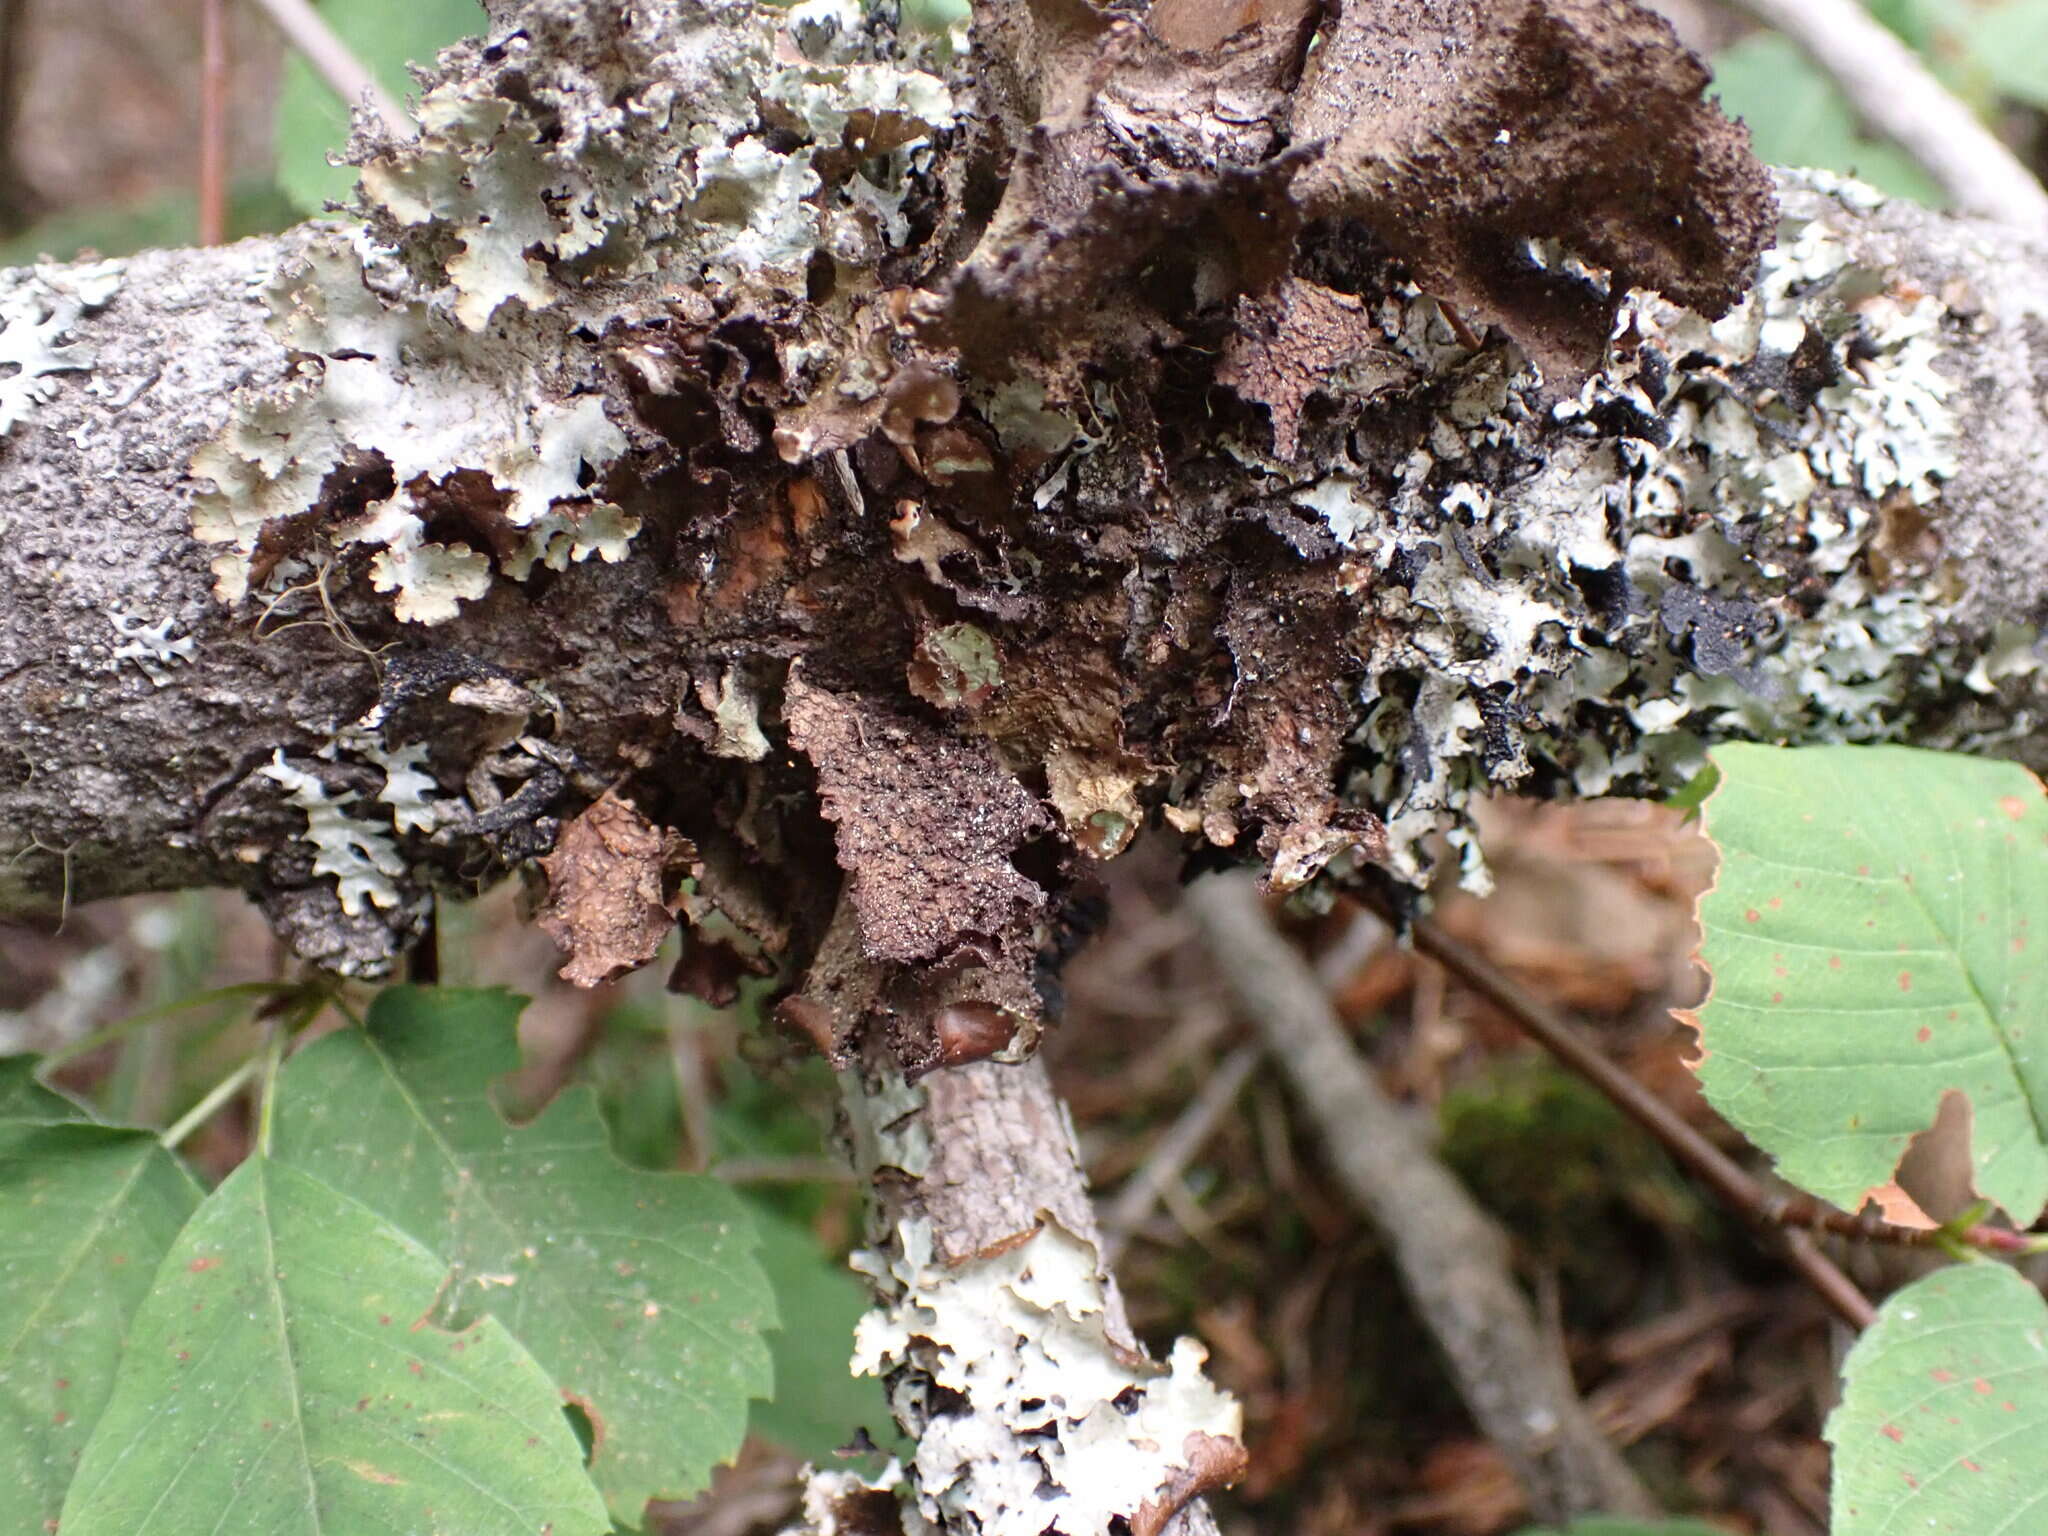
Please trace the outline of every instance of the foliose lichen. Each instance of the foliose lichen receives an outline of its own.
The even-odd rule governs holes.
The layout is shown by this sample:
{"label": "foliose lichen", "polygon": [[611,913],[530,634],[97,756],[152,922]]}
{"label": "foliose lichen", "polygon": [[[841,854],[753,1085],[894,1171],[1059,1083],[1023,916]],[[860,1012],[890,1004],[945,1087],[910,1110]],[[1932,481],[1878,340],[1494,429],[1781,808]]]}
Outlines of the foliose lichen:
{"label": "foliose lichen", "polygon": [[260,771],[283,787],[292,803],[305,812],[308,824],[305,836],[316,851],[312,873],[335,878],[342,911],[352,917],[362,913],[365,902],[386,909],[398,907],[401,896],[394,882],[407,868],[389,833],[376,824],[351,817],[346,809],[359,798],[350,790],[333,797],[316,774],[287,762],[281,747]]}
{"label": "foliose lichen", "polygon": [[[359,149],[365,230],[319,238],[270,287],[271,328],[295,362],[281,390],[240,401],[228,430],[193,461],[214,486],[195,503],[195,536],[223,548],[213,563],[221,600],[280,590],[359,545],[371,549],[370,578],[405,622],[443,623],[503,578],[589,559],[620,560],[639,523],[603,492],[604,476],[629,443],[604,406],[606,357],[592,344],[623,313],[656,313],[679,292],[803,291],[807,263],[821,250],[864,263],[908,237],[900,208],[907,171],[957,113],[945,82],[902,57],[884,58],[858,5],[808,0],[784,12],[718,0],[526,8],[518,25],[448,51],[420,101],[418,138]],[[816,368],[832,368],[833,348],[817,349]]]}
{"label": "foliose lichen", "polygon": [[1096,1249],[1048,1219],[1034,1235],[1003,1252],[948,1267],[934,1262],[928,1227],[913,1221],[900,1230],[903,1245],[883,1279],[900,1298],[891,1307],[869,1313],[858,1326],[853,1364],[856,1374],[895,1375],[894,1393],[946,1397],[945,1412],[920,1401],[908,1421],[923,1424],[913,1462],[923,1515],[935,1521],[973,1518],[985,1536],[1089,1536],[1178,1502],[1216,1447],[1235,1446],[1241,1435],[1241,1409],[1201,1374],[1206,1351],[1192,1339],[1179,1340],[1164,1368],[1118,1346],[1106,1332],[1104,1285]]}
{"label": "foliose lichen", "polygon": [[116,609],[108,614],[109,621],[123,638],[123,643],[112,651],[112,662],[133,661],[155,687],[163,687],[171,681],[173,663],[190,663],[197,645],[190,635],[172,638],[170,632],[177,622],[173,616],[153,621]]}
{"label": "foliose lichen", "polygon": [[[1936,526],[1943,483],[1957,470],[1958,421],[1940,356],[1955,318],[1942,298],[1859,264],[1823,211],[1788,217],[1748,299],[1716,324],[1645,292],[1624,300],[1610,363],[1571,398],[1545,403],[1535,371],[1496,350],[1465,356],[1434,304],[1419,294],[1385,300],[1379,320],[1387,342],[1442,379],[1434,424],[1385,487],[1362,465],[1333,464],[1289,492],[1346,549],[1369,650],[1350,797],[1385,811],[1392,868],[1418,880],[1434,835],[1448,831],[1473,884],[1486,878],[1462,812],[1472,794],[1531,781],[1589,796],[1679,781],[1702,764],[1709,739],[1852,741],[1897,737],[1920,701],[1965,685],[1980,692],[2039,664],[2038,636],[2011,625],[1983,655],[1962,655],[1939,634],[1939,572],[1900,566],[1924,555],[1880,553],[1881,522],[1923,532]],[[1826,187],[1855,206],[1868,190],[1831,182]],[[1260,462],[1256,448],[1233,446],[1240,462]]]}
{"label": "foliose lichen", "polygon": [[28,419],[34,407],[52,396],[56,374],[89,370],[94,363],[90,348],[69,340],[80,319],[109,303],[123,282],[126,262],[113,260],[67,267],[39,266],[0,273],[0,438]]}

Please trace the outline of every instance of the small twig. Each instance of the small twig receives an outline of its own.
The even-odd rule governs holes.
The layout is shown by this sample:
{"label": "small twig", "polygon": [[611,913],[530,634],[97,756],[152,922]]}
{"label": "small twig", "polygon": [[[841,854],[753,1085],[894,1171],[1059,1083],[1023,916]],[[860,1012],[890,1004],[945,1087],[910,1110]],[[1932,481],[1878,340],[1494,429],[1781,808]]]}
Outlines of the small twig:
{"label": "small twig", "polygon": [[1855,1284],[1821,1252],[1810,1235],[1801,1231],[1787,1231],[1780,1234],[1786,1257],[1798,1273],[1844,1323],[1859,1332],[1869,1327],[1876,1319],[1876,1310]]}
{"label": "small twig", "polygon": [[239,983],[187,996],[135,1013],[46,1053],[43,1070],[48,1071],[115,1041],[137,1028],[185,1011],[245,999],[260,999],[297,990],[306,983],[277,981]]}
{"label": "small twig", "polygon": [[413,136],[414,126],[405,112],[383,89],[308,0],[254,0],[257,5],[343,101],[353,107],[368,100],[390,135],[402,140]]}
{"label": "small twig", "polygon": [[260,1093],[255,1151],[266,1159],[271,1153],[277,1089],[288,1038],[287,1028],[281,1019],[267,1020],[265,1046],[260,1058],[262,1079]]}
{"label": "small twig", "polygon": [[1248,1044],[1235,1049],[1206,1081],[1197,1097],[1183,1110],[1100,1217],[1103,1234],[1102,1256],[1105,1267],[1113,1268],[1132,1232],[1142,1225],[1209,1138],[1236,1099],[1264,1053],[1261,1047]]}
{"label": "small twig", "polygon": [[1378,915],[1362,907],[1351,907],[1351,919],[1336,941],[1316,957],[1313,963],[1319,977],[1328,989],[1336,993],[1393,941],[1393,932]]}
{"label": "small twig", "polygon": [[1440,1345],[1472,1416],[1514,1469],[1539,1519],[1560,1523],[1575,1515],[1597,1512],[1651,1515],[1655,1505],[1613,1445],[1602,1436],[1573,1386],[1567,1364],[1510,1275],[1507,1238],[1435,1155],[1418,1128],[1386,1093],[1353,1048],[1320,981],[1304,957],[1273,927],[1254,883],[1244,874],[1201,880],[1185,894],[1212,957],[1309,1116],[1347,1193],[1386,1238],[1416,1311]]}
{"label": "small twig", "polygon": [[225,8],[227,0],[201,0],[201,62],[197,194],[198,210],[197,223],[198,243],[203,246],[221,245],[226,239],[227,207],[227,125],[228,69]]}
{"label": "small twig", "polygon": [[72,906],[73,882],[73,857],[82,840],[74,839],[70,844],[56,845],[43,843],[40,832],[32,832],[28,843],[16,852],[9,861],[10,866],[17,867],[33,851],[54,854],[60,857],[61,888],[58,921],[52,933],[60,934],[64,932]]}
{"label": "small twig", "polygon": [[[1576,1026],[1530,997],[1485,958],[1444,931],[1432,918],[1413,922],[1414,947],[1438,961],[1460,981],[1504,1011],[1524,1032],[1598,1089],[1647,1131],[1728,1205],[1754,1225],[1779,1237],[1788,1259],[1832,1309],[1855,1328],[1867,1326],[1875,1314],[1870,1304],[1845,1276],[1800,1233],[1777,1231],[1784,1224],[1779,1213],[1795,1209],[1796,1201],[1773,1199],[1758,1181],[1602,1053]],[[1873,1229],[1844,1217],[1847,1227],[1864,1234]],[[1900,1241],[1926,1240],[1918,1234]]]}
{"label": "small twig", "polygon": [[684,1167],[693,1171],[706,1169],[716,1155],[716,1137],[711,1092],[700,1047],[699,1029],[682,999],[672,999],[669,1004],[667,1028],[670,1061],[684,1136]]}
{"label": "small twig", "polygon": [[1787,35],[1835,81],[1865,123],[1894,141],[1927,170],[1960,210],[2026,230],[2048,233],[2048,194],[2025,165],[1888,30],[1856,0],[1736,0],[1752,16]]}
{"label": "small twig", "polygon": [[252,1056],[245,1060],[204,1095],[158,1139],[166,1149],[175,1149],[196,1129],[212,1117],[222,1106],[245,1086],[263,1064],[264,1057]]}

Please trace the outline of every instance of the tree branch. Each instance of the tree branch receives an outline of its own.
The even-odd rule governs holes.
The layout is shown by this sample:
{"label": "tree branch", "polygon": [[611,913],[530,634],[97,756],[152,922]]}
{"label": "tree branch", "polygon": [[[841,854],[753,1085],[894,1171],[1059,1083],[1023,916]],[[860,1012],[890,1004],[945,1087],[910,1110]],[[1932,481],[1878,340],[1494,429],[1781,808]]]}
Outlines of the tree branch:
{"label": "tree branch", "polygon": [[1066,1113],[1039,1058],[1015,1067],[983,1062],[935,1074],[911,1087],[882,1062],[842,1075],[856,1165],[872,1182],[868,1268],[886,1309],[862,1322],[856,1366],[886,1376],[899,1421],[918,1440],[916,1488],[921,1512],[938,1530],[1054,1532],[1085,1536],[1122,1517],[1139,1536],[1213,1536],[1215,1525],[1195,1495],[1242,1475],[1238,1409],[1199,1379],[1200,1347],[1182,1340],[1168,1369],[1148,1363],[1130,1331],[1120,1293],[1099,1258],[1101,1242]]}
{"label": "tree branch", "polygon": [[1566,1360],[1510,1277],[1507,1238],[1442,1165],[1352,1051],[1313,971],[1271,925],[1253,881],[1237,874],[1201,880],[1185,897],[1222,975],[1306,1108],[1346,1191],[1388,1242],[1407,1293],[1446,1357],[1459,1392],[1477,1423],[1515,1471],[1539,1520],[1560,1523],[1597,1512],[1654,1516],[1659,1510],[1577,1397]]}
{"label": "tree branch", "polygon": [[2015,154],[1927,69],[1908,47],[1855,0],[1737,0],[1742,9],[1793,39],[1840,87],[1860,118],[1906,150],[1936,181],[1962,211],[2038,235],[2048,234],[2048,192]]}

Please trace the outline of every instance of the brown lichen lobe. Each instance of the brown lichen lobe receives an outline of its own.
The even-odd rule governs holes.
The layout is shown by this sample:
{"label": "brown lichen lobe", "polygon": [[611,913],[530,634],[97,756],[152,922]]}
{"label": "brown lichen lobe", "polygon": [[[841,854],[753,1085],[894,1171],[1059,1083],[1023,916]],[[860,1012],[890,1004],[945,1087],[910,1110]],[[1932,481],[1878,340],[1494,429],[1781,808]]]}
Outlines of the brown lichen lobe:
{"label": "brown lichen lobe", "polygon": [[[1656,289],[1675,302],[1717,319],[1741,296],[1775,227],[1776,205],[1767,173],[1749,152],[1747,131],[1701,97],[1709,75],[1661,18],[1628,0],[1407,0],[1394,6],[1353,2],[1326,29],[1294,98],[1289,127],[1295,140],[1325,145],[1293,189],[1313,217],[1358,217],[1427,290],[1505,328],[1544,370],[1568,381],[1591,370],[1602,358],[1620,296],[1631,288]],[[1610,274],[1605,294],[1531,255],[1529,241],[1555,241],[1565,252]]]}

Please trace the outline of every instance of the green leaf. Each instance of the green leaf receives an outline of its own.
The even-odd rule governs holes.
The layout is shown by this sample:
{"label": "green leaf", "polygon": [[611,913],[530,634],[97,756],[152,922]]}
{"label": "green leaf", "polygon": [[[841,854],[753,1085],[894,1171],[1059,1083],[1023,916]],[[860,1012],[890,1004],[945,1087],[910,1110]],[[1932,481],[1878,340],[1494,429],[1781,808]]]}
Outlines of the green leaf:
{"label": "green leaf", "polygon": [[390,1532],[461,1531],[466,1536],[604,1533],[610,1527],[552,1383],[513,1338],[492,1318],[452,1327],[442,1320],[447,1265],[389,1224],[305,1174],[255,1156],[204,1201],[164,1261],[137,1315],[112,1398],[88,1443],[60,1524],[67,1536],[362,1536]]}
{"label": "green leaf", "polygon": [[33,1053],[0,1057],[0,1121],[84,1121],[92,1118],[78,1103],[42,1084],[36,1075],[43,1058]]}
{"label": "green leaf", "polygon": [[274,1128],[275,1154],[355,1197],[454,1263],[460,1304],[490,1312],[511,1329],[590,1419],[596,1433],[591,1470],[616,1516],[635,1524],[648,1497],[684,1497],[706,1484],[712,1466],[736,1453],[744,1434],[747,1400],[771,1391],[769,1352],[761,1335],[775,1323],[774,1297],[753,1254],[756,1238],[747,1212],[734,1193],[713,1178],[634,1171],[614,1156],[589,1091],[566,1091],[527,1127],[510,1128],[486,1096],[491,1079],[518,1065],[514,1026],[523,1001],[503,991],[393,987],[375,999],[364,1030],[329,1035],[295,1057],[282,1075]]}
{"label": "green leaf", "polygon": [[1928,1275],[1890,1297],[1847,1357],[1843,1398],[1826,1425],[1834,1454],[1832,1536],[1884,1536],[1905,1532],[2012,1533],[2035,1530],[2048,1497],[2048,1308],[2033,1286],[2009,1268],[1987,1263],[1954,1266]]}
{"label": "green leaf", "polygon": [[2033,106],[2048,108],[2048,0],[2014,0],[2010,3],[1975,11],[1963,27],[1966,52],[1999,91]]}
{"label": "green leaf", "polygon": [[810,1460],[830,1465],[835,1451],[849,1442],[857,1428],[866,1428],[878,1443],[888,1444],[895,1429],[880,1380],[853,1376],[850,1369],[855,1324],[868,1308],[868,1295],[843,1264],[833,1262],[812,1233],[757,1204],[752,1212],[761,1238],[761,1262],[771,1277],[783,1325],[768,1340],[773,1357],[775,1389],[772,1399],[755,1405],[750,1428],[756,1434]]}
{"label": "green leaf", "polygon": [[[327,0],[319,10],[356,57],[395,101],[403,104],[412,86],[408,63],[431,64],[439,49],[483,29],[486,17],[475,0]],[[349,137],[349,107],[295,52],[286,59],[276,118],[277,179],[285,194],[305,214],[319,214],[328,201],[345,202],[356,184],[355,168],[328,164],[328,154],[343,150]]]}
{"label": "green leaf", "polygon": [[32,1057],[0,1062],[0,1129],[0,1490],[0,1536],[44,1536],[57,1515],[85,1444],[113,1388],[123,1340],[161,1259],[201,1197],[196,1183],[150,1133],[90,1124],[71,1102],[34,1084],[23,1068]]}
{"label": "green leaf", "polygon": [[1947,201],[1936,185],[1906,154],[1889,144],[1862,138],[1847,102],[1826,76],[1809,63],[1794,43],[1779,34],[1758,31],[1714,56],[1712,93],[1719,97],[1724,111],[1748,124],[1755,153],[1767,163],[1816,167],[1856,176],[1888,193],[1938,207]]}
{"label": "green leaf", "polygon": [[1737,744],[1712,751],[1724,781],[1703,807],[1704,830],[1722,855],[1716,886],[1701,900],[1702,958],[1713,983],[1699,1014],[1702,1083],[1715,1108],[1775,1158],[1785,1178],[1851,1211],[1887,1186],[1911,1138],[1933,1122],[1944,1092],[1960,1091],[1970,1103],[1976,1190],[2027,1225],[2048,1198],[2048,1014],[2048,807],[2040,782],[2017,765],[1893,747],[1774,748]]}
{"label": "green leaf", "polygon": [[1974,0],[1865,0],[1866,8],[1874,18],[1895,34],[1931,68],[1941,66],[1944,47],[1975,12]]}

